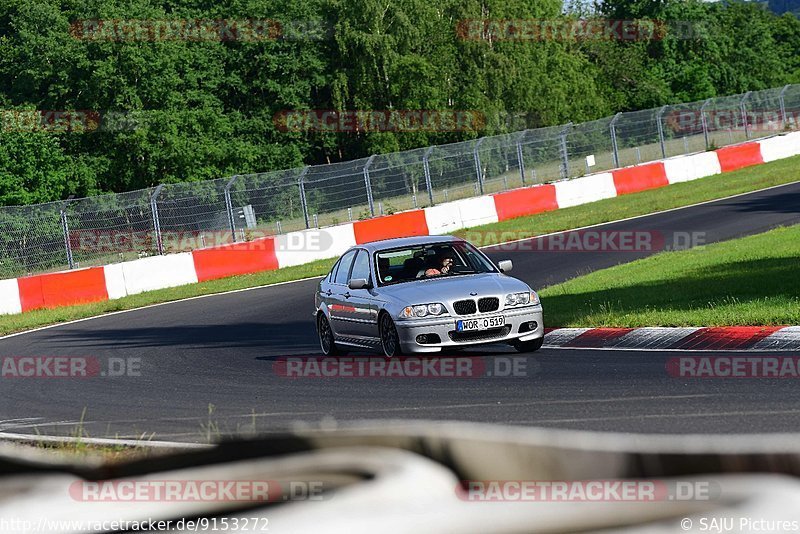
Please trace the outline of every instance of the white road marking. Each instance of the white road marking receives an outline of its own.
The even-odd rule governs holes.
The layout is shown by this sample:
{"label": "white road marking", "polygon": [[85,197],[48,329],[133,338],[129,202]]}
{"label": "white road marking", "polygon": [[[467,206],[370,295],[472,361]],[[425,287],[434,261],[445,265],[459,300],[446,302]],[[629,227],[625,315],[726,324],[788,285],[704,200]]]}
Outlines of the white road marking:
{"label": "white road marking", "polygon": [[791,415],[800,414],[800,410],[787,410],[773,411],[759,410],[757,411],[708,412],[698,413],[699,412],[684,413],[655,414],[639,415],[613,416],[604,417],[586,418],[537,419],[525,422],[528,424],[594,422],[620,420],[683,418],[724,417],[735,416],[739,417],[744,416],[785,415]]}

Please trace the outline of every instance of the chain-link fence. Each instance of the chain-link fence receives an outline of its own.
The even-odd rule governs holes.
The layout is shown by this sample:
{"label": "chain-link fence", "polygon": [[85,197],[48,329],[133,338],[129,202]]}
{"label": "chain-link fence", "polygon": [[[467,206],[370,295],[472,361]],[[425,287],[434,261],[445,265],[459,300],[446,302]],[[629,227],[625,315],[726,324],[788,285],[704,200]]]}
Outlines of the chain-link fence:
{"label": "chain-link fence", "polygon": [[29,206],[0,208],[0,279],[31,273],[111,263],[154,254],[177,252],[310,228],[326,226],[529,185],[564,179],[678,155],[702,151],[800,128],[800,84],[780,88],[626,113],[589,122],[529,130],[331,164],[197,182],[163,185],[145,190]]}

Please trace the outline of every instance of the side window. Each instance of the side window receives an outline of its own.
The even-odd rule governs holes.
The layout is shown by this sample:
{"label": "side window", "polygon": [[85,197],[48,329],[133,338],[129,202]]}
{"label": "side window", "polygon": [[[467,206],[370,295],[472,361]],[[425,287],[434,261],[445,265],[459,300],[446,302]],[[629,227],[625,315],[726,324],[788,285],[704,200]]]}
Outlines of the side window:
{"label": "side window", "polygon": [[340,262],[338,260],[331,269],[331,270],[325,279],[327,282],[332,283],[334,279],[338,267]]}
{"label": "side window", "polygon": [[350,269],[351,268],[356,251],[354,250],[348,252],[341,258],[339,262],[339,266],[335,276],[334,283],[339,284],[346,285],[348,281],[348,277]]}
{"label": "side window", "polygon": [[350,277],[352,279],[365,279],[369,281],[371,277],[369,263],[369,254],[364,250],[360,250],[354,262],[352,273]]}

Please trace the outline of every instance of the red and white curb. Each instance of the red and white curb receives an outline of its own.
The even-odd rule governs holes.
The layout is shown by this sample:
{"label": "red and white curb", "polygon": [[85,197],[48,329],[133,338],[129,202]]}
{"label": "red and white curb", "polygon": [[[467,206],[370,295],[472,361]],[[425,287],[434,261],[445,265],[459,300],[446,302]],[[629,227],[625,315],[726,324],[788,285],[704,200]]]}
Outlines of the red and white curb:
{"label": "red and white curb", "polygon": [[647,350],[716,351],[787,351],[800,350],[800,326],[747,326],[743,327],[680,327],[676,328],[662,327],[626,328],[569,328],[547,329],[543,346],[554,348],[579,348]]}

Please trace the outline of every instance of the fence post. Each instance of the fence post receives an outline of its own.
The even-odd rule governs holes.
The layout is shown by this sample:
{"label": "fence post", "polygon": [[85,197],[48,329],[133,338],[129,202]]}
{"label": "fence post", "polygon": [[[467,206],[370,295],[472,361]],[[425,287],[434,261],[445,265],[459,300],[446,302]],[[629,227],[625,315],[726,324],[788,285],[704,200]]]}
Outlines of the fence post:
{"label": "fence post", "polygon": [[165,184],[159,184],[156,188],[150,198],[150,202],[153,222],[154,232],[155,233],[157,250],[159,255],[163,255],[164,251],[160,225],[159,214],[158,210],[157,199],[161,192]]}
{"label": "fence post", "polygon": [[622,113],[617,113],[612,119],[610,123],[610,133],[612,144],[612,151],[614,167],[619,169],[620,165],[617,140],[616,135],[616,123],[620,117],[621,117]]}
{"label": "fence post", "polygon": [[712,99],[708,98],[703,104],[700,109],[701,121],[706,149],[707,151],[710,147],[709,136],[708,130],[708,126],[706,117],[705,112],[705,108],[711,103]]}
{"label": "fence post", "polygon": [[747,91],[743,96],[740,102],[740,109],[745,132],[746,139],[750,139],[750,132],[747,119],[747,114],[746,103],[753,91]]}
{"label": "fence post", "polygon": [[435,146],[430,146],[425,152],[423,156],[423,165],[425,180],[429,198],[430,206],[434,206],[434,197],[432,187],[432,181],[430,172],[429,161],[429,157],[431,153]]}
{"label": "fence post", "polygon": [[669,106],[667,104],[658,110],[656,118],[657,122],[657,127],[659,138],[660,146],[663,158],[667,157],[665,145],[665,140],[662,119],[665,112]]}
{"label": "fence post", "polygon": [[236,233],[235,220],[233,210],[231,197],[230,190],[236,180],[238,179],[239,175],[234,175],[228,182],[225,187],[224,192],[225,203],[228,216],[228,220],[230,229],[232,233],[232,239],[234,243],[237,241],[236,237]]}
{"label": "fence post", "polygon": [[473,154],[475,165],[476,172],[478,180],[479,194],[482,195],[484,194],[484,188],[483,175],[481,165],[480,157],[478,152],[481,145],[485,139],[485,137],[481,137],[483,138],[478,139],[474,146],[473,150]]}
{"label": "fence post", "polygon": [[308,230],[310,227],[310,223],[304,179],[310,169],[310,166],[306,166],[301,173],[299,177],[299,186],[302,210],[304,218],[305,226]]}
{"label": "fence post", "polygon": [[562,130],[560,134],[560,150],[562,158],[561,175],[562,179],[569,179],[569,159],[567,143],[567,135],[572,128],[573,123],[569,122]]}
{"label": "fence post", "polygon": [[66,252],[67,260],[70,269],[74,269],[74,263],[72,250],[71,243],[69,237],[69,229],[67,217],[66,210],[69,204],[69,200],[66,204],[60,211],[60,217]]}
{"label": "fence post", "polygon": [[525,177],[525,169],[523,152],[522,147],[522,140],[525,136],[529,130],[523,130],[518,136],[516,143],[516,147],[518,163],[522,185],[524,186],[526,182]]}
{"label": "fence post", "polygon": [[376,155],[371,155],[368,159],[364,167],[363,172],[367,194],[367,198],[371,215],[373,218],[375,215],[374,204],[370,177],[369,172],[369,168],[373,161]]}
{"label": "fence post", "polygon": [[782,122],[782,130],[785,130],[787,126],[787,117],[785,103],[785,94],[791,86],[790,84],[786,84],[780,91],[778,96]]}

